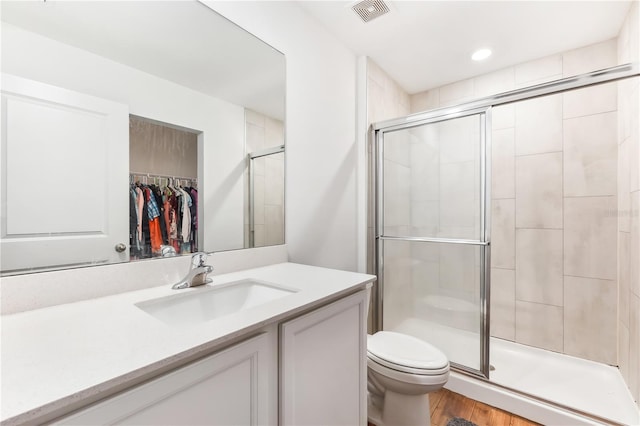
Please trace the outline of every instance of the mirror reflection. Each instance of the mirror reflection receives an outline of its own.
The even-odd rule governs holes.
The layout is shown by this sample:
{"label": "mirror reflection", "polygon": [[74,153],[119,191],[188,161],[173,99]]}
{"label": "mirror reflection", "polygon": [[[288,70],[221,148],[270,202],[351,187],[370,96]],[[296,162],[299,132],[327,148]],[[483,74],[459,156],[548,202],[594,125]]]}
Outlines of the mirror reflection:
{"label": "mirror reflection", "polygon": [[1,267],[3,275],[178,255],[200,251],[220,251],[284,243],[284,109],[285,59],[280,53],[197,1],[49,2],[2,1],[1,6],[2,53],[2,161]]}

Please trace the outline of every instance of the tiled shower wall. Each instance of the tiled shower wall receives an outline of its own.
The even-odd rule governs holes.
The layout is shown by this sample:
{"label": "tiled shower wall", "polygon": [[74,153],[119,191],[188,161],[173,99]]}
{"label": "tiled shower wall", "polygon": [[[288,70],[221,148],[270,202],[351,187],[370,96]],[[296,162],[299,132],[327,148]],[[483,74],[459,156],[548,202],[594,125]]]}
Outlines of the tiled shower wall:
{"label": "tiled shower wall", "polygon": [[[367,58],[367,125],[393,118],[408,115],[410,107],[409,95],[374,62]],[[395,176],[394,181],[400,182],[409,177],[409,161],[401,152],[408,152],[408,139],[395,148],[395,153],[391,153],[391,158],[386,160],[385,167],[389,168],[389,176]],[[374,252],[374,233],[373,210],[374,190],[373,185],[367,185],[369,205],[367,220],[368,224],[367,235],[367,273],[376,273],[373,268]],[[402,258],[407,259],[408,257],[404,248],[394,255],[399,259],[395,266],[387,269],[393,274],[399,274],[392,280],[401,282],[404,287],[409,285],[410,270],[400,264]],[[395,293],[403,300],[398,300],[392,305],[401,308],[411,302],[411,295],[409,291]],[[408,191],[403,191],[395,196],[395,204],[409,206],[410,198]],[[405,228],[409,226],[409,221],[400,214],[391,221]],[[367,182],[374,183],[373,168],[370,163],[367,172]],[[367,144],[368,158],[373,159],[372,150],[372,144]],[[369,331],[373,331],[373,315],[369,315]]]}
{"label": "tiled shower wall", "polygon": [[[254,159],[254,208],[255,231],[254,240],[254,247],[259,247],[284,244],[284,153]],[[251,110],[245,109],[245,141],[247,154],[265,149],[279,146],[284,144],[284,129],[283,122]],[[249,223],[248,196],[249,192],[248,171],[248,166],[245,175],[245,247],[249,247]]]}
{"label": "tiled shower wall", "polygon": [[[639,215],[640,195],[640,78],[618,82],[618,243],[618,269],[619,283],[618,306],[618,353],[620,370],[636,401],[640,406],[640,219]],[[618,63],[640,62],[640,10],[638,2],[634,2],[618,38]]]}
{"label": "tiled shower wall", "polygon": [[[367,58],[367,122],[369,126],[374,123],[397,117],[408,115],[410,110],[410,96],[376,64],[371,59]],[[374,241],[373,239],[374,233],[373,210],[374,190],[373,185],[367,185],[368,192],[367,197],[369,204],[367,221],[368,225],[367,234],[367,273],[375,273],[373,266]],[[400,175],[409,173],[409,165],[408,160],[404,160],[392,161],[392,167],[390,173]],[[370,163],[367,172],[367,182],[374,183],[373,167]],[[368,142],[367,146],[369,159],[373,159],[372,150],[372,144]],[[408,148],[408,139],[406,147],[399,147],[398,152]],[[409,203],[408,193],[405,202]],[[405,225],[409,225],[408,221]]]}
{"label": "tiled shower wall", "polygon": [[[616,138],[617,116],[617,92],[616,83],[494,108],[492,125],[492,280],[491,325],[492,335],[530,345],[613,364],[617,362],[615,325],[617,296],[616,257],[617,149]],[[475,98],[616,65],[616,39],[515,66],[412,96],[412,112],[459,103]]]}

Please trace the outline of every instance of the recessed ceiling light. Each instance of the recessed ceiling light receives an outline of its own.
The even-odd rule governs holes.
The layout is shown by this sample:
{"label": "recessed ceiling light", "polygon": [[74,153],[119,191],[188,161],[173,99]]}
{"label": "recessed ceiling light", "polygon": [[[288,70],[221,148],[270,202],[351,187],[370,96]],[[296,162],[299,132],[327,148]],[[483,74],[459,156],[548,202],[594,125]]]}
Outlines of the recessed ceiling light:
{"label": "recessed ceiling light", "polygon": [[492,53],[490,49],[479,49],[473,53],[471,58],[475,61],[480,61],[485,59],[489,57]]}

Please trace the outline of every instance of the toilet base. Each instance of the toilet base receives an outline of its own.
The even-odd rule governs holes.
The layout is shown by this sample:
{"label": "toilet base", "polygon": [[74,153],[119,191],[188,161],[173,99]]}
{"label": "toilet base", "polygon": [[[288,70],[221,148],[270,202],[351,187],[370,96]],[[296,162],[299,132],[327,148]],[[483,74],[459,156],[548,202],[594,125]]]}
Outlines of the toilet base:
{"label": "toilet base", "polygon": [[430,406],[428,394],[414,395],[400,394],[387,390],[384,396],[384,401],[382,411],[372,403],[370,397],[368,404],[368,421],[378,426],[430,426]]}

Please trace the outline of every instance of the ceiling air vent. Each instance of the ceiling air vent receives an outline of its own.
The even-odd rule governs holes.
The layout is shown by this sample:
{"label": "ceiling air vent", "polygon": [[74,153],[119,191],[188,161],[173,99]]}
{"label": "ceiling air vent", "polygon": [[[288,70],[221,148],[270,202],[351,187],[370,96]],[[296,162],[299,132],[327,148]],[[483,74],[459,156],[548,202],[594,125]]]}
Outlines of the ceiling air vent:
{"label": "ceiling air vent", "polygon": [[352,10],[358,14],[358,15],[365,23],[370,21],[389,12],[389,9],[385,2],[381,0],[364,0],[352,6]]}

